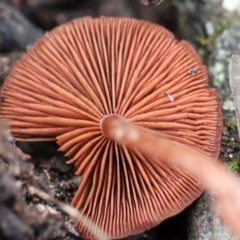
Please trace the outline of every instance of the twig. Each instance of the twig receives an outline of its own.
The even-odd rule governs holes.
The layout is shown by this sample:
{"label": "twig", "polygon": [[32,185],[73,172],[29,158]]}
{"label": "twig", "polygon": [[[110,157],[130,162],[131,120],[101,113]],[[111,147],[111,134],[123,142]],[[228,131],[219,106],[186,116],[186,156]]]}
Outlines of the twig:
{"label": "twig", "polygon": [[79,212],[74,208],[67,204],[61,202],[53,198],[48,194],[32,186],[28,186],[28,190],[31,195],[36,195],[41,198],[47,201],[49,201],[56,205],[57,205],[57,207],[67,214],[74,218],[83,225],[99,240],[110,240],[110,237],[95,224],[84,215],[80,212]]}

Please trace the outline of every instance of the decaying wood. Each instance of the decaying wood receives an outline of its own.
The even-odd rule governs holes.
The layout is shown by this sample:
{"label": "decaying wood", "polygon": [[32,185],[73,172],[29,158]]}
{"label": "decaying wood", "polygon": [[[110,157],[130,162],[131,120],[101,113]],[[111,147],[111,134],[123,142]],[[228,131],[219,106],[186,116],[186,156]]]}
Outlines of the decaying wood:
{"label": "decaying wood", "polygon": [[238,128],[239,136],[240,138],[240,55],[233,55],[230,60],[229,67],[229,78],[230,86],[234,103],[235,108],[236,118]]}

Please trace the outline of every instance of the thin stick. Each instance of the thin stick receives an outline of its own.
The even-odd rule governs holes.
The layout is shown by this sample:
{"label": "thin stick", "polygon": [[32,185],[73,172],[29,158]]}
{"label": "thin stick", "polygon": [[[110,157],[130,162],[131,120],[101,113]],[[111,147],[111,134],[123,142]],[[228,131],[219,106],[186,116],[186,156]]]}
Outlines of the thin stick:
{"label": "thin stick", "polygon": [[28,190],[31,195],[36,195],[41,198],[47,201],[49,201],[56,205],[60,209],[64,212],[77,220],[77,222],[81,223],[83,225],[94,235],[96,239],[101,240],[110,240],[110,237],[95,224],[84,215],[80,212],[79,212],[74,208],[67,204],[61,202],[53,198],[48,194],[32,186],[28,186]]}

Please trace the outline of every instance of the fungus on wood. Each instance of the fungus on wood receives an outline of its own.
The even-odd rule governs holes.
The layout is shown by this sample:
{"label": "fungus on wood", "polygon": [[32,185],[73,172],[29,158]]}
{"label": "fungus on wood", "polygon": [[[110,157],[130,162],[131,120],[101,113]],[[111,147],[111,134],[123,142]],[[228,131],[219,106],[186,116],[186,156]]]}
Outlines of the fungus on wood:
{"label": "fungus on wood", "polygon": [[[189,146],[215,159],[218,157],[222,124],[220,110],[215,90],[208,88],[208,77],[206,68],[193,48],[185,41],[177,41],[172,34],[161,26],[138,20],[102,17],[97,19],[87,18],[79,19],[57,28],[47,34],[35,44],[15,66],[7,78],[2,89],[0,112],[2,117],[9,119],[12,132],[18,141],[56,141],[60,146],[59,150],[65,152],[70,162],[76,166],[76,174],[82,175],[79,188],[72,202],[73,206],[80,210],[114,239],[140,233],[160,223],[165,219],[180,212],[195,200],[203,191],[202,185],[182,168],[170,168],[164,164],[158,164],[137,150],[122,145],[114,140],[108,130],[112,120],[121,117],[138,126],[146,128],[166,138]],[[76,227],[83,237],[91,238],[91,234],[81,224]],[[163,149],[155,149],[168,158],[168,153]]]}

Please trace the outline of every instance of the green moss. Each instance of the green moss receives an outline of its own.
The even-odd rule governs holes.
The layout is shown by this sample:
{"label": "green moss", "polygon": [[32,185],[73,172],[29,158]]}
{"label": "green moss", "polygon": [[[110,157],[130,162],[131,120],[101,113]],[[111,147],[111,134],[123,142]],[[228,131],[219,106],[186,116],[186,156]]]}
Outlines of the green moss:
{"label": "green moss", "polygon": [[237,159],[234,159],[227,164],[228,169],[232,171],[238,172],[239,174],[240,170],[240,159],[239,158],[235,158]]}
{"label": "green moss", "polygon": [[237,126],[236,122],[230,122],[229,125],[230,129],[233,130],[237,130]]}

